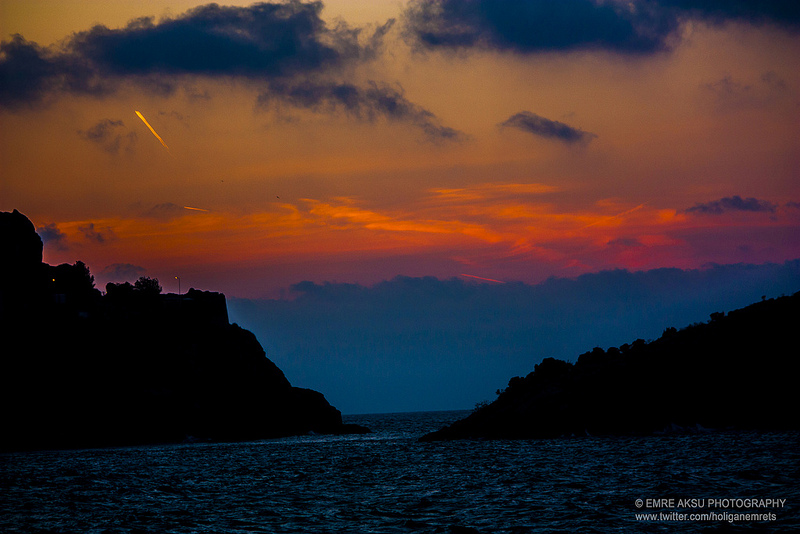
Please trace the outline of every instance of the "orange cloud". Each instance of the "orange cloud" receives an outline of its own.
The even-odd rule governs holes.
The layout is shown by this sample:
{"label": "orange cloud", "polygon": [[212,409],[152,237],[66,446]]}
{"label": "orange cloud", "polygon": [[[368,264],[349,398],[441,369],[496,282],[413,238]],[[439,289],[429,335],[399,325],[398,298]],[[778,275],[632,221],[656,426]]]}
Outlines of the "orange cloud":
{"label": "orange cloud", "polygon": [[[633,205],[617,200],[604,200],[579,209],[559,205],[555,198],[541,198],[558,190],[541,185],[497,184],[455,189],[432,189],[416,201],[397,207],[378,207],[363,199],[342,196],[325,199],[304,198],[294,202],[270,202],[258,211],[242,213],[211,206],[212,211],[172,210],[171,218],[138,216],[57,222],[69,249],[46,251],[45,261],[54,262],[84,260],[96,273],[120,261],[135,263],[151,272],[180,270],[183,274],[200,266],[227,272],[235,268],[297,262],[325,262],[337,257],[380,258],[392,255],[439,255],[459,264],[501,273],[508,278],[518,277],[526,265],[549,265],[563,273],[615,267],[642,268],[670,265],[691,266],[692,250],[689,235],[747,224],[767,228],[787,224],[768,217],[745,220],[731,217],[691,218],[675,210],[656,208],[647,203]],[[114,240],[86,239],[88,227],[105,229]],[[515,271],[502,271],[502,266],[518,266]]]}

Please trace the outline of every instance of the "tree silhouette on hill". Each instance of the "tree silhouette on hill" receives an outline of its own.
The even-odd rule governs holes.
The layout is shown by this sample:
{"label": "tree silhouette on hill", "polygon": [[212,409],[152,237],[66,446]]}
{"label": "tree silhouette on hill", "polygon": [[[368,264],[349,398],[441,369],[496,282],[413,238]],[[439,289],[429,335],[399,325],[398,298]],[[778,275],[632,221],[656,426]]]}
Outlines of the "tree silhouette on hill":
{"label": "tree silhouette on hill", "polygon": [[142,276],[134,283],[134,290],[138,291],[144,294],[155,295],[161,294],[162,288],[157,278],[153,278]]}
{"label": "tree silhouette on hill", "polygon": [[667,431],[696,431],[706,429],[800,429],[800,421],[794,412],[800,398],[795,382],[800,366],[796,328],[800,321],[800,292],[791,296],[765,300],[727,314],[720,312],[711,314],[709,322],[691,325],[683,329],[667,328],[659,339],[648,342],[642,339],[606,350],[599,347],[580,355],[575,364],[546,357],[528,376],[512,378],[497,399],[450,426],[425,436],[424,440],[471,438],[544,438],[581,435],[648,434]]}
{"label": "tree silhouette on hill", "polygon": [[0,247],[4,253],[0,283],[0,334],[3,370],[0,374],[0,402],[4,411],[3,431],[0,435],[0,449],[82,447],[180,441],[189,436],[219,440],[252,439],[309,433],[345,433],[366,431],[362,427],[342,424],[341,413],[328,403],[321,393],[292,386],[281,371],[268,357],[253,334],[228,321],[225,297],[219,293],[191,289],[176,302],[173,295],[163,295],[157,278],[141,277],[134,283],[107,284],[105,296],[96,289],[89,268],[82,262],[52,266],[41,262],[42,245],[32,223],[22,213],[0,213]]}

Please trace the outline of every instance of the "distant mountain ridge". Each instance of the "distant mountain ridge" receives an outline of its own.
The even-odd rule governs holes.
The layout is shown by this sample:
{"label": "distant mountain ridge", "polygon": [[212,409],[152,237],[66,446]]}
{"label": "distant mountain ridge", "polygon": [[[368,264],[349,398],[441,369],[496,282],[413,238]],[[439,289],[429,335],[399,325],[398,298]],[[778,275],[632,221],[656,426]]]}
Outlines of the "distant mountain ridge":
{"label": "distant mountain ridge", "polygon": [[712,429],[800,430],[800,421],[796,410],[800,396],[796,383],[800,356],[797,340],[800,321],[800,296],[799,292],[791,296],[765,300],[735,311],[714,313],[707,323],[694,324],[682,329],[667,328],[659,339],[649,342],[642,340],[605,350],[597,348],[580,356],[575,364],[551,358],[544,359],[527,377],[514,377],[494,402],[479,407],[469,416],[447,427],[422,437],[422,441],[486,438],[515,439],[597,435],[636,435],[669,432],[700,432]]}
{"label": "distant mountain ridge", "polygon": [[142,279],[136,284],[108,284],[105,296],[94,288],[93,278],[83,263],[54,266],[42,263],[42,243],[32,223],[16,209],[13,213],[0,212],[0,247],[3,253],[0,269],[0,338],[2,342],[0,393],[4,416],[0,449],[87,447],[196,440],[233,440],[266,438],[310,433],[347,433],[367,431],[360,426],[343,424],[341,414],[318,392],[292,386],[281,371],[265,354],[255,335],[229,322],[224,294],[191,289],[186,294],[161,294],[156,280]]}

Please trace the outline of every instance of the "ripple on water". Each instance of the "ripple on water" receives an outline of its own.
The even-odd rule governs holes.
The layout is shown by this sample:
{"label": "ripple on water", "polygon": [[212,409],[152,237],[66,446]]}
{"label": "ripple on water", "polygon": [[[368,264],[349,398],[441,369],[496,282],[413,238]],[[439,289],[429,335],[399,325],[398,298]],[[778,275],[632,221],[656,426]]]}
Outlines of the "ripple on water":
{"label": "ripple on water", "polygon": [[767,528],[786,531],[800,529],[797,433],[730,433],[640,438],[580,438],[567,440],[416,442],[416,438],[464,413],[353,416],[348,420],[374,428],[375,434],[360,436],[310,436],[258,442],[2,454],[0,528],[3,532],[172,533],[207,532],[333,532],[420,533],[449,532],[513,533],[534,532],[695,532],[703,528],[717,529],[720,523],[636,522],[636,498],[688,498],[767,497],[787,499],[787,508],[775,511],[780,520],[774,523],[742,522],[743,532]]}

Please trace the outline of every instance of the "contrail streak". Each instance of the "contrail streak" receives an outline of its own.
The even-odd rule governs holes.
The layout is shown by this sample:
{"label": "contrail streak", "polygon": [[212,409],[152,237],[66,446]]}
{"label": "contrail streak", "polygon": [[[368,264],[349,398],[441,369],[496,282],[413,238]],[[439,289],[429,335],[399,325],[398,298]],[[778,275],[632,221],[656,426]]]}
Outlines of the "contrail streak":
{"label": "contrail streak", "polygon": [[163,140],[157,133],[144,117],[139,111],[134,111],[137,115],[144,123],[153,134],[159,141],[167,150],[169,153],[169,148]]}
{"label": "contrail streak", "polygon": [[623,212],[616,215],[603,217],[599,220],[589,224],[581,228],[583,229],[611,220],[625,216],[644,207],[649,201],[644,203],[633,208]]}
{"label": "contrail streak", "polygon": [[210,210],[198,208],[194,207],[184,206],[185,209],[199,211],[205,212],[209,212]]}
{"label": "contrail streak", "polygon": [[482,280],[499,283],[504,283],[503,281],[487,278],[477,276],[473,275],[465,274],[462,273],[461,276],[463,276],[477,279]]}

